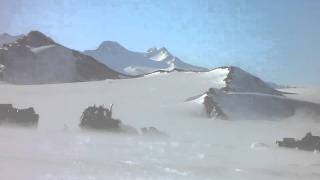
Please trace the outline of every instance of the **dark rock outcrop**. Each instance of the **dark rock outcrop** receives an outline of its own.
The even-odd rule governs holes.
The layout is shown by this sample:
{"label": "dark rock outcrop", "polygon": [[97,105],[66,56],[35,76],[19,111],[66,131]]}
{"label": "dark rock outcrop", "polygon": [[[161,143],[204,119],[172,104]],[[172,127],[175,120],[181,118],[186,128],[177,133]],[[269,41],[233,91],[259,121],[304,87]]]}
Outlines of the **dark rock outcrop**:
{"label": "dark rock outcrop", "polygon": [[22,37],[17,40],[17,44],[23,45],[27,45],[32,47],[36,47],[52,45],[59,45],[56,43],[50,38],[46,36],[42,33],[38,31],[30,31],[27,36]]}
{"label": "dark rock outcrop", "polygon": [[221,89],[227,92],[245,92],[260,93],[274,95],[282,96],[283,92],[276,90],[270,86],[270,85],[259,78],[245,71],[238,67],[232,66],[229,66],[225,67],[219,67],[222,69],[228,69],[229,71],[226,78],[224,80],[226,84],[226,86]]}
{"label": "dark rock outcrop", "polygon": [[141,131],[142,135],[154,136],[161,137],[166,137],[168,136],[164,133],[158,130],[157,128],[153,127],[143,127],[145,128],[141,128]]}
{"label": "dark rock outcrop", "polygon": [[122,124],[121,120],[112,118],[112,104],[109,109],[103,106],[95,106],[95,105],[89,107],[85,109],[81,117],[80,127],[86,129],[100,130],[104,131],[117,132],[122,132],[121,124]]}
{"label": "dark rock outcrop", "polygon": [[37,126],[39,118],[39,115],[35,113],[34,109],[33,108],[21,109],[14,108],[11,104],[0,104],[0,125],[8,125],[27,126]]}
{"label": "dark rock outcrop", "polygon": [[105,107],[101,105],[97,106],[93,105],[95,106],[90,106],[84,110],[84,111],[81,117],[80,128],[90,130],[106,132],[121,133],[137,135],[156,136],[162,137],[166,137],[167,135],[156,128],[154,127],[145,127],[140,129],[140,134],[137,129],[129,125],[123,124],[121,120],[112,118],[112,109],[113,105],[110,106],[110,108]]}
{"label": "dark rock outcrop", "polygon": [[215,91],[213,88],[210,88],[208,92],[207,92],[205,97],[204,98],[204,102],[203,102],[206,113],[208,117],[213,118],[213,117],[218,119],[227,120],[228,118],[228,117],[223,111],[220,107],[217,102],[214,101],[214,97]]}
{"label": "dark rock outcrop", "polygon": [[292,148],[296,148],[301,150],[312,151],[316,151],[314,150],[320,151],[320,136],[313,136],[311,132],[309,132],[300,140],[298,140],[294,138],[283,138],[283,140],[281,141],[276,141],[276,144],[280,147]]}
{"label": "dark rock outcrop", "polygon": [[117,72],[96,60],[92,57],[85,55],[80,52],[63,46],[57,43],[50,38],[38,31],[31,31],[28,35],[24,36],[13,42],[4,45],[0,50],[0,64],[6,67],[5,69],[1,71],[1,75],[0,80],[14,84],[43,84],[62,83],[81,82],[102,80],[109,79],[119,79],[129,77]]}

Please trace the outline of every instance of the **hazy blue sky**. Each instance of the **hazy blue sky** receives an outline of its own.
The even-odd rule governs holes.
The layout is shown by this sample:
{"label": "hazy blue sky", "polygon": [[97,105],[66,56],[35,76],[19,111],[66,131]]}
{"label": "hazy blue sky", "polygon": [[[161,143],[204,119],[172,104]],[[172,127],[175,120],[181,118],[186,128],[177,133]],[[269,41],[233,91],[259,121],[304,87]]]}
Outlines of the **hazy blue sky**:
{"label": "hazy blue sky", "polygon": [[224,65],[237,65],[267,80],[288,84],[320,85],[319,71],[320,67],[320,0],[196,0],[163,0],[159,1],[147,0],[28,0],[0,0],[0,32],[8,32],[12,34],[25,33],[33,29],[42,31],[63,45],[79,50],[94,49],[104,40],[110,40],[117,41],[128,49],[139,51],[144,51],[153,46],[160,47],[165,46],[174,54],[187,62],[202,66],[213,67]]}

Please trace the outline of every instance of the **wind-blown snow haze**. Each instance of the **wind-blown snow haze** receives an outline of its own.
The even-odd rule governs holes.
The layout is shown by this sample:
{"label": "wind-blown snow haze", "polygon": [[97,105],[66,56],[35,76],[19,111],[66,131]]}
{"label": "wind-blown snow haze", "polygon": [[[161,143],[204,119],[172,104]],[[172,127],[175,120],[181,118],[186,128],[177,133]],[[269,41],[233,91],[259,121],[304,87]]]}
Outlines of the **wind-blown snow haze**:
{"label": "wind-blown snow haze", "polygon": [[319,78],[320,60],[320,25],[318,21],[320,14],[320,1],[314,0],[303,1],[295,0],[270,1],[246,0],[225,1],[221,0],[178,0],[174,1],[126,0],[88,0],[0,0],[0,180],[69,180],[142,179],[207,180],[211,179],[228,180],[320,180],[320,83]]}

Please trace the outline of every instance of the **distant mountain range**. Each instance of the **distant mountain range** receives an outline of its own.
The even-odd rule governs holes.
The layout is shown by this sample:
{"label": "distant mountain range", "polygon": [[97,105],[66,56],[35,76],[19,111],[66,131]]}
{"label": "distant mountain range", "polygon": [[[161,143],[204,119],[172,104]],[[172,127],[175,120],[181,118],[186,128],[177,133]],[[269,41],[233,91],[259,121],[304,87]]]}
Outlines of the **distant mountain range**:
{"label": "distant mountain range", "polygon": [[209,69],[188,64],[182,61],[178,58],[174,56],[165,48],[152,48],[145,52],[135,52],[128,50],[116,42],[109,41],[105,41],[95,50],[89,50],[82,52],[70,49],[59,44],[42,33],[38,31],[32,31],[26,35],[21,35],[13,36],[6,33],[0,34],[0,78],[4,81],[16,84],[32,84],[59,83],[76,82],[97,80],[112,79],[127,77],[139,76],[157,71],[171,71],[175,70],[184,71],[208,71]]}
{"label": "distant mountain range", "polygon": [[13,36],[6,33],[0,33],[0,47],[4,44],[13,42],[17,40],[18,40],[18,39],[23,37],[23,35],[21,35]]}
{"label": "distant mountain range", "polygon": [[124,74],[131,75],[138,75],[145,74],[160,70],[165,71],[171,71],[175,69],[186,71],[208,71],[208,68],[199,67],[192,65],[186,63],[174,56],[164,47],[159,49],[155,48],[151,48],[146,52],[134,52],[127,49],[120,45],[119,43],[110,41],[105,41],[95,50],[90,50],[84,51],[84,53],[95,58],[111,68],[115,70]]}
{"label": "distant mountain range", "polygon": [[78,51],[67,48],[55,42],[51,39],[40,32],[36,31],[32,31],[26,35],[16,38],[14,37],[10,39],[14,42],[8,42],[8,35],[5,35],[7,43],[3,44],[0,50],[1,78],[7,82],[17,84],[36,84],[59,83],[77,82],[86,81],[110,79],[116,79],[121,78],[121,74],[111,69],[89,56],[85,55]]}
{"label": "distant mountain range", "polygon": [[82,52],[70,49],[59,44],[39,31],[32,31],[26,35],[12,36],[8,34],[0,34],[0,79],[6,82],[16,84],[37,84],[64,83],[126,78],[139,77],[156,73],[168,73],[176,71],[199,72],[204,72],[203,75],[215,74],[220,71],[224,84],[223,90],[238,92],[253,92],[277,95],[282,95],[282,93],[274,89],[271,85],[243,70],[239,68],[231,66],[218,68],[211,70],[201,67],[194,66],[186,63],[173,55],[165,48],[152,48],[145,52],[134,52],[127,49],[116,42],[109,41],[105,41],[95,50],[89,50]]}

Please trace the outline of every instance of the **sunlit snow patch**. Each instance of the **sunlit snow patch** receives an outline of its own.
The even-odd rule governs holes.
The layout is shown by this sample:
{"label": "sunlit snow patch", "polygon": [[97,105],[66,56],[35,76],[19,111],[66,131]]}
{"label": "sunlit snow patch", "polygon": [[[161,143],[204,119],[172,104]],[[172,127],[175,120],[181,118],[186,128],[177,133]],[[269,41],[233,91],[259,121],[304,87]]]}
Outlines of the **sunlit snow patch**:
{"label": "sunlit snow patch", "polygon": [[269,145],[268,145],[264,143],[259,142],[255,142],[251,144],[250,148],[253,149],[257,150],[260,149],[264,149],[269,148]]}
{"label": "sunlit snow patch", "polygon": [[51,48],[56,47],[56,45],[45,45],[47,46],[43,46],[31,48],[29,49],[34,53],[39,53],[43,51],[47,50]]}
{"label": "sunlit snow patch", "polygon": [[212,71],[202,73],[201,76],[208,78],[210,78],[210,81],[216,84],[220,84],[223,86],[221,87],[226,87],[226,83],[225,80],[227,77],[229,73],[229,69],[227,68],[218,68],[211,70]]}
{"label": "sunlit snow patch", "polygon": [[164,168],[164,170],[165,172],[174,174],[182,176],[187,176],[191,174],[190,172],[182,171],[176,170],[178,169],[168,168]]}

